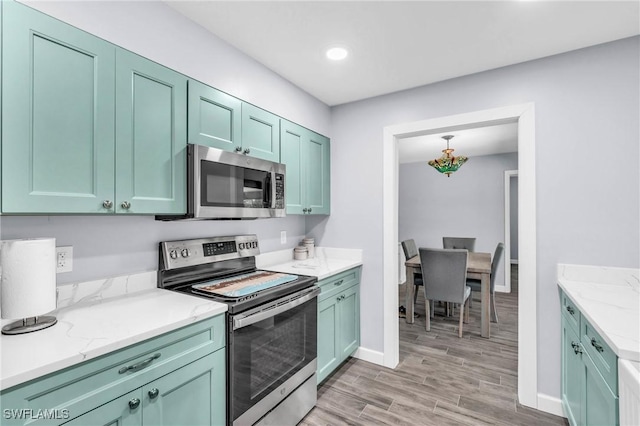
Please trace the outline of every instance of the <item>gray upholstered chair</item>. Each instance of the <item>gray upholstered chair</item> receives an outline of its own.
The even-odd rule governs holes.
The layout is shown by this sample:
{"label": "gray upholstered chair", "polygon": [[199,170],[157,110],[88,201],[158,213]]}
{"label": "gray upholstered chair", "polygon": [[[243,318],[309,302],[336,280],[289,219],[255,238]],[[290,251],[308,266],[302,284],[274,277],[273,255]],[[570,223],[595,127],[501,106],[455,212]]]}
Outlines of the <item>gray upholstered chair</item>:
{"label": "gray upholstered chair", "polygon": [[[497,244],[492,260],[491,268],[490,285],[490,294],[491,316],[491,321],[498,323],[498,318],[495,303],[495,281],[497,269],[503,254],[504,250],[504,244],[500,242]],[[467,285],[474,291],[481,292],[481,281],[473,279],[467,279]]]}
{"label": "gray upholstered chair", "polygon": [[[463,312],[468,323],[469,315],[469,307],[467,302],[472,290],[466,285],[467,279],[467,265],[468,251],[460,249],[437,249],[419,248],[424,287],[426,318],[426,330],[430,332],[430,301],[435,300],[461,304],[460,312],[459,337],[462,337]],[[464,308],[466,304],[466,313]]]}
{"label": "gray upholstered chair", "polygon": [[[408,239],[410,240],[405,240],[401,242],[404,253],[406,260],[408,260],[418,255],[418,250],[415,243],[413,239]],[[418,287],[423,285],[422,275],[418,274],[414,274],[414,304],[416,303],[418,291]]]}
{"label": "gray upholstered chair", "polygon": [[473,252],[475,248],[475,244],[476,238],[452,237],[443,237],[443,249],[465,249],[471,252]]}

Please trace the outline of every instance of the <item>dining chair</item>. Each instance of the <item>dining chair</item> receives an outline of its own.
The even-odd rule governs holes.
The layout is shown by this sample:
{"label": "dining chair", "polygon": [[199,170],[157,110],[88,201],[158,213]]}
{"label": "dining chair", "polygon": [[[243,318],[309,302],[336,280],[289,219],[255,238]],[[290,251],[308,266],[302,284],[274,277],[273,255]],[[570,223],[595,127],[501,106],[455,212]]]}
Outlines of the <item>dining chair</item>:
{"label": "dining chair", "polygon": [[465,249],[473,253],[475,247],[476,237],[471,238],[461,237],[443,237],[443,249]]}
{"label": "dining chair", "polygon": [[[500,242],[497,245],[493,256],[491,265],[490,286],[490,299],[491,321],[497,323],[498,323],[498,318],[495,303],[495,281],[497,269],[503,254],[504,248],[504,244]],[[474,279],[467,279],[467,285],[471,288],[472,292],[481,292],[481,281]]]}
{"label": "dining chair", "polygon": [[[418,250],[415,243],[414,239],[409,239],[401,242],[404,253],[406,260],[408,260],[418,255]],[[414,276],[414,304],[416,303],[418,291],[419,286],[423,286],[423,282],[421,274],[415,273]]]}
{"label": "dining chair", "polygon": [[460,304],[459,337],[462,337],[463,319],[463,313],[467,323],[469,319],[469,309],[468,300],[472,289],[466,285],[467,279],[467,265],[468,251],[463,249],[439,249],[419,248],[424,288],[426,317],[426,331],[430,331],[430,301],[435,300]]}

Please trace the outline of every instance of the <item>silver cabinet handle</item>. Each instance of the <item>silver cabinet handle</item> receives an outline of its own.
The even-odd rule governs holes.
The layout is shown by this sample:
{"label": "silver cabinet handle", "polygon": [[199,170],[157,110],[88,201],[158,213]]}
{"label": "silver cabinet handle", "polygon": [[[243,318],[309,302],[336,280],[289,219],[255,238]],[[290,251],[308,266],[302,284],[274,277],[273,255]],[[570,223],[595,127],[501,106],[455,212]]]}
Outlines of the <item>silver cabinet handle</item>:
{"label": "silver cabinet handle", "polygon": [[102,206],[106,209],[111,209],[113,206],[113,202],[109,200],[105,200],[104,202],[103,200]]}
{"label": "silver cabinet handle", "polygon": [[243,151],[244,154],[248,154],[250,153],[250,149],[248,148]]}
{"label": "silver cabinet handle", "polygon": [[335,286],[339,286],[343,284],[344,279],[342,279],[340,280],[335,282],[334,285]]}
{"label": "silver cabinet handle", "polygon": [[309,208],[308,211],[308,213],[311,213],[312,212],[312,208]]}
{"label": "silver cabinet handle", "polygon": [[155,399],[159,394],[159,390],[156,388],[151,388],[153,389],[149,390],[148,394],[150,398],[151,399]]}
{"label": "silver cabinet handle", "polygon": [[572,342],[571,345],[573,347],[575,355],[576,354],[580,354],[583,352],[581,347],[579,343]]}
{"label": "silver cabinet handle", "polygon": [[139,398],[133,398],[128,402],[129,408],[133,410],[134,409],[138,408],[141,402]]}
{"label": "silver cabinet handle", "polygon": [[603,346],[598,343],[597,342],[595,338],[591,338],[591,345],[599,352],[603,352],[604,350]]}
{"label": "silver cabinet handle", "polygon": [[302,212],[303,210],[303,214],[304,212],[306,215],[307,211],[307,208],[303,208]]}
{"label": "silver cabinet handle", "polygon": [[119,370],[119,374],[123,374],[129,371],[133,371],[133,372],[141,370],[147,367],[152,362],[160,357],[162,355],[159,353],[157,353],[152,356],[138,363],[129,366],[123,367]]}
{"label": "silver cabinet handle", "polygon": [[572,315],[574,315],[575,311],[574,310],[571,306],[566,306],[566,310]]}
{"label": "silver cabinet handle", "polygon": [[242,151],[242,147],[240,146],[236,146],[235,148],[235,152],[240,152]]}
{"label": "silver cabinet handle", "polygon": [[127,201],[123,201],[121,204],[121,207],[126,210],[127,210],[131,207],[131,203]]}

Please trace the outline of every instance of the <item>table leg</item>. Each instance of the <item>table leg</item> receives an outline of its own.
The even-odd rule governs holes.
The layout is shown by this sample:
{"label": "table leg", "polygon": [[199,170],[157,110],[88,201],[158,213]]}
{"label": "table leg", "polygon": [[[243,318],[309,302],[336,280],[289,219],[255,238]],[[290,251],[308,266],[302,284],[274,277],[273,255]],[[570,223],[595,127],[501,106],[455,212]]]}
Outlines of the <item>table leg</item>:
{"label": "table leg", "polygon": [[405,293],[406,322],[410,324],[414,324],[414,273],[413,268],[406,267],[406,285],[407,287]]}
{"label": "table leg", "polygon": [[486,338],[490,337],[490,273],[482,273],[481,276],[481,330],[481,336]]}

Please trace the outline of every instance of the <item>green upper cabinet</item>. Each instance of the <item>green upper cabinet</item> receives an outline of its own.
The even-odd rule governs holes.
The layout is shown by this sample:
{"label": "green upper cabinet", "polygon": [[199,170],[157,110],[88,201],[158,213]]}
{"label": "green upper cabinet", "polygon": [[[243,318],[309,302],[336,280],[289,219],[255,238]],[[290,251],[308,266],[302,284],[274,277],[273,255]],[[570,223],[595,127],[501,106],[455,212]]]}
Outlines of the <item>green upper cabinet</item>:
{"label": "green upper cabinet", "polygon": [[294,123],[282,119],[280,133],[281,154],[280,161],[287,166],[285,184],[286,192],[287,214],[330,214],[330,146],[329,139]]}
{"label": "green upper cabinet", "polygon": [[194,80],[189,80],[188,87],[188,135],[189,143],[202,145],[222,149],[228,151],[238,151],[242,150],[241,129],[241,121],[242,101]]}
{"label": "green upper cabinet", "polygon": [[275,162],[280,162],[280,121],[279,117],[269,112],[247,103],[242,103],[242,153],[258,158]]}
{"label": "green upper cabinet", "polygon": [[101,213],[180,214],[186,212],[186,77],[16,2],[3,2],[2,149],[2,213]]}
{"label": "green upper cabinet", "polygon": [[3,213],[109,213],[113,211],[102,207],[103,201],[113,199],[114,177],[114,157],[115,49],[111,44],[15,2],[2,2],[3,11],[2,130],[2,173]]}
{"label": "green upper cabinet", "polygon": [[187,80],[185,76],[130,52],[118,48],[116,60],[116,191],[115,208],[117,213],[155,214],[160,213],[184,213],[186,208],[186,124]]}

